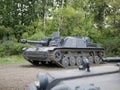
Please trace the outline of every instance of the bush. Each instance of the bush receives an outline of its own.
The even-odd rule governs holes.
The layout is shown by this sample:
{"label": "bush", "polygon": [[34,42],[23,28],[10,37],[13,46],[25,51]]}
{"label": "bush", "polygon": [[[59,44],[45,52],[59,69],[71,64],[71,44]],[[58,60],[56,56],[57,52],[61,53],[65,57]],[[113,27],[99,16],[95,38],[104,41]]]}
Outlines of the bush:
{"label": "bush", "polygon": [[13,52],[12,54],[17,55],[22,53],[22,49],[25,47],[29,47],[31,45],[19,43],[15,43],[14,45]]}
{"label": "bush", "polygon": [[2,57],[6,55],[6,52],[5,54],[4,49],[2,45],[0,45],[0,57]]}
{"label": "bush", "polygon": [[44,36],[43,32],[40,31],[34,34],[30,37],[27,39],[34,40],[39,40],[45,37],[45,34]]}
{"label": "bush", "polygon": [[21,54],[22,50],[22,48],[27,47],[25,46],[29,46],[30,45],[19,43],[17,43],[13,41],[7,41],[3,42],[0,46],[0,57],[12,55],[16,55]]}
{"label": "bush", "polygon": [[6,41],[0,45],[1,50],[0,48],[0,54],[1,56],[10,55],[10,53],[11,53],[13,49],[14,43],[13,41]]}
{"label": "bush", "polygon": [[120,52],[120,48],[117,47],[120,47],[120,41],[119,37],[110,37],[112,38],[105,39],[103,42],[103,47],[105,48],[105,52],[107,56],[119,56]]}

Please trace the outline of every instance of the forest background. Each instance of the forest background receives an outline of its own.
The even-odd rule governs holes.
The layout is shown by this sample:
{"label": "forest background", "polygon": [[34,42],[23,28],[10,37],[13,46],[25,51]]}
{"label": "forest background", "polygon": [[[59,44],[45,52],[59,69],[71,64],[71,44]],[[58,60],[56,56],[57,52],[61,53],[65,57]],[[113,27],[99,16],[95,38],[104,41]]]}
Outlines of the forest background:
{"label": "forest background", "polygon": [[52,32],[56,31],[60,31],[61,36],[87,36],[91,38],[92,42],[100,44],[101,46],[105,48],[106,56],[120,56],[120,0],[0,0],[0,57],[2,57],[12,55],[16,55],[21,54],[23,46],[24,47],[29,45],[20,43],[20,40],[24,38],[27,39],[35,40],[39,40],[46,37],[50,37],[52,36]]}

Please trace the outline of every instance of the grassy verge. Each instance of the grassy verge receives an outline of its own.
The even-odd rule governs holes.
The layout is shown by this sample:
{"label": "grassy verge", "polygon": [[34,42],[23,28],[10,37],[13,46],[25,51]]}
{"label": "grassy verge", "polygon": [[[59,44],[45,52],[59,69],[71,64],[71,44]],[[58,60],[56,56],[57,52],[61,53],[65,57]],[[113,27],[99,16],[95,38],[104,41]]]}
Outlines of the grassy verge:
{"label": "grassy verge", "polygon": [[16,55],[12,56],[0,57],[0,64],[11,64],[24,63],[29,63],[20,55]]}

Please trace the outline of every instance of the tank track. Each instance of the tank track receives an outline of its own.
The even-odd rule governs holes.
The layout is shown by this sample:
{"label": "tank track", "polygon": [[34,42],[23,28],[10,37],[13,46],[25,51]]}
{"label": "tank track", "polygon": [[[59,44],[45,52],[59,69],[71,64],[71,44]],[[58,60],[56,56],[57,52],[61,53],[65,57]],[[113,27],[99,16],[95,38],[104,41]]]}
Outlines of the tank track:
{"label": "tank track", "polygon": [[86,48],[88,49],[84,48],[71,48],[73,49],[69,48],[57,48],[49,52],[49,56],[51,61],[61,67],[65,68],[67,67],[80,66],[82,63],[83,58],[88,58],[88,59],[91,65],[92,64],[101,64],[102,62],[102,58],[104,53],[104,49],[102,48]]}

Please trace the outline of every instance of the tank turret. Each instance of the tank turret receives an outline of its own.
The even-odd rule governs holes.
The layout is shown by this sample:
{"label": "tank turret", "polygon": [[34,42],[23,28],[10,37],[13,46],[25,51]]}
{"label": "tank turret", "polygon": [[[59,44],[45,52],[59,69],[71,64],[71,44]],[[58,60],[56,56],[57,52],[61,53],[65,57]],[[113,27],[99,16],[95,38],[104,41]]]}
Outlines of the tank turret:
{"label": "tank turret", "polygon": [[43,63],[43,64],[51,62],[49,63],[52,63],[57,64],[57,65],[65,68],[66,67],[74,66],[78,66],[82,63],[84,58],[87,58],[89,60],[90,64],[98,64],[102,63],[102,59],[104,54],[104,49],[97,44],[91,42],[90,38],[88,37],[70,36],[65,37],[61,37],[59,36],[59,32],[55,32],[51,38],[46,38],[39,41],[25,40],[26,39],[21,40],[22,43],[37,44],[36,46],[30,48],[24,49],[23,55],[25,59],[29,61],[30,62],[35,65],[39,65],[39,63]]}

